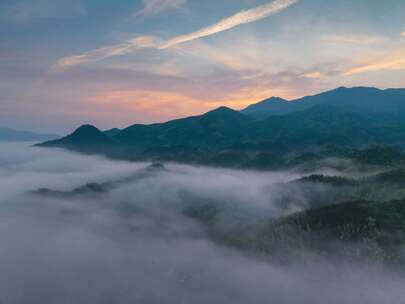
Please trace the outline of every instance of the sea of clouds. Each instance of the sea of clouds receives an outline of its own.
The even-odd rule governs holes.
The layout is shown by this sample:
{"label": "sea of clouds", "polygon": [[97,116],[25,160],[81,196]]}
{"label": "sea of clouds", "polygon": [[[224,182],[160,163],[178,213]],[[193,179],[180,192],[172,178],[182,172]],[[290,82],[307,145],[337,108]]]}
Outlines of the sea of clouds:
{"label": "sea of clouds", "polygon": [[[148,163],[133,163],[109,160],[101,157],[87,156],[56,149],[35,148],[26,143],[0,143],[0,303],[76,303],[237,303],[364,304],[401,303],[405,301],[405,281],[401,276],[380,266],[360,265],[333,259],[327,260],[310,255],[284,265],[246,253],[211,240],[201,224],[183,214],[184,207],[207,203],[222,206],[220,222],[226,227],[278,217],[306,205],[303,197],[296,208],[282,209],[276,202],[280,196],[274,185],[300,178],[300,174],[293,172],[257,172],[168,164],[163,168],[150,168]],[[69,192],[88,183],[102,183],[109,182],[106,192],[69,196],[43,196],[31,192],[41,188]]]}

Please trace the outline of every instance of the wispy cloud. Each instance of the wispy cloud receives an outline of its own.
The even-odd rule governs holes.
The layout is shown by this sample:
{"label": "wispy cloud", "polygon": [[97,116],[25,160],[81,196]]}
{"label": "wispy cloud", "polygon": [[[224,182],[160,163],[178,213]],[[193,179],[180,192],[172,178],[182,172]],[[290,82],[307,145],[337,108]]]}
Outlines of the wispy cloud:
{"label": "wispy cloud", "polygon": [[311,79],[321,79],[325,77],[325,76],[322,72],[318,71],[313,71],[315,72],[309,72],[304,74],[303,76]]}
{"label": "wispy cloud", "polygon": [[383,40],[382,38],[377,36],[359,35],[332,35],[324,37],[323,36],[323,41],[334,44],[355,44],[366,45],[378,43],[382,41]]}
{"label": "wispy cloud", "polygon": [[63,69],[77,65],[89,62],[99,61],[110,57],[127,54],[141,49],[150,48],[154,48],[158,47],[159,43],[157,38],[150,36],[141,36],[116,45],[108,46],[91,51],[87,52],[83,54],[66,57],[59,60],[53,68],[59,69]]}
{"label": "wispy cloud", "polygon": [[184,5],[187,1],[188,0],[143,0],[144,5],[142,9],[138,11],[135,15],[137,16],[141,16],[145,17],[155,15],[160,13],[169,9],[174,9],[179,8]]}
{"label": "wispy cloud", "polygon": [[388,71],[405,70],[405,64],[404,47],[392,48],[387,48],[383,53],[379,52],[372,54],[363,54],[362,57],[354,61],[355,63],[357,60],[357,64],[353,64],[351,68],[345,69],[342,73],[342,75],[347,76],[371,72]]}
{"label": "wispy cloud", "polygon": [[161,48],[165,48],[172,47],[181,43],[188,42],[197,39],[209,36],[234,28],[243,24],[251,23],[265,18],[269,16],[277,13],[296,3],[299,0],[277,0],[269,4],[264,5],[248,10],[242,11],[215,24],[207,27],[195,32],[185,35],[178,36],[172,39],[171,39],[161,46]]}
{"label": "wispy cloud", "polygon": [[405,37],[405,31],[400,34],[402,35],[400,36]]}
{"label": "wispy cloud", "polygon": [[131,53],[146,48],[167,49],[183,43],[210,36],[239,26],[245,24],[251,23],[265,18],[281,11],[296,3],[299,0],[276,0],[271,3],[267,4],[251,9],[242,11],[230,17],[224,19],[212,25],[192,33],[175,37],[166,41],[159,40],[158,38],[152,38],[149,36],[145,36],[132,39],[120,44],[105,47],[79,55],[70,56],[59,60],[55,67],[64,69],[76,65],[88,62],[99,61],[111,57]]}
{"label": "wispy cloud", "polygon": [[389,58],[378,61],[371,62],[367,64],[361,65],[350,69],[344,72],[344,76],[349,76],[362,73],[373,72],[388,70],[392,71],[397,70],[405,70],[405,57],[398,57],[396,58]]}

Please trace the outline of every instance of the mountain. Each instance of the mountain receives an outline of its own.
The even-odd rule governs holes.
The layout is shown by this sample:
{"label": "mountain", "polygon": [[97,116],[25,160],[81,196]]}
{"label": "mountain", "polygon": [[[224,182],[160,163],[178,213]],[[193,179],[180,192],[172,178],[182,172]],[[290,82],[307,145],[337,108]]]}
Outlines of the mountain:
{"label": "mountain", "polygon": [[16,130],[8,128],[0,128],[0,141],[42,141],[54,139],[59,137],[58,135],[52,134],[48,134],[32,133],[34,132]]}
{"label": "mountain", "polygon": [[103,132],[105,134],[109,137],[111,137],[111,138],[118,134],[120,131],[121,133],[121,130],[117,128],[112,128],[114,129],[110,129]]}
{"label": "mountain", "polygon": [[239,142],[242,138],[247,136],[246,131],[252,119],[236,111],[226,107],[221,107],[202,115],[175,120],[164,123],[148,125],[144,125],[136,124],[122,130],[114,129],[103,132],[91,125],[83,125],[71,134],[61,139],[45,142],[37,146],[48,147],[61,147],[81,152],[107,154],[110,156],[123,157],[127,158],[128,154],[139,153],[149,149],[159,148],[159,152],[163,148],[168,148],[172,149],[179,146],[182,149],[218,147],[224,147]]}
{"label": "mountain", "polygon": [[295,149],[301,149],[311,147],[315,148],[327,144],[332,144],[342,146],[359,147],[367,145],[382,144],[391,144],[405,147],[405,127],[401,122],[395,118],[390,118],[373,114],[355,111],[341,107],[330,106],[329,104],[320,104],[303,111],[299,111],[284,115],[273,116],[265,120],[259,121],[255,123],[251,133],[251,138],[258,142],[267,141],[282,144]]}
{"label": "mountain", "polygon": [[311,96],[307,96],[299,99],[288,101],[278,98],[271,98],[250,106],[240,112],[256,119],[264,119],[276,115],[280,115],[287,114],[308,109],[314,106],[322,104],[361,112],[385,114],[400,116],[405,114],[405,89],[391,89],[381,90],[376,88],[362,87],[349,88],[341,87],[334,90]]}
{"label": "mountain", "polygon": [[95,127],[90,125],[83,125],[76,130],[71,134],[63,138],[46,142],[36,145],[42,147],[59,147],[86,153],[93,153],[97,151],[101,153],[108,151],[112,148],[114,143],[112,139],[101,131]]}
{"label": "mountain", "polygon": [[158,146],[161,147],[176,146],[199,147],[210,147],[214,146],[219,147],[227,146],[242,140],[247,136],[246,131],[248,126],[252,120],[248,117],[236,111],[226,107],[221,107],[202,115],[170,121],[166,123],[147,125],[133,125],[121,131],[112,138],[118,142],[128,146],[141,148]]}
{"label": "mountain", "polygon": [[[43,143],[41,146],[52,147],[61,147],[87,153],[103,154],[115,158],[137,160],[173,161],[199,163],[233,167],[250,167],[268,169],[273,169],[315,159],[324,156],[346,155],[356,150],[378,145],[393,145],[405,150],[405,124],[403,120],[405,113],[405,90],[396,89],[382,90],[371,88],[338,89],[298,100],[289,102],[274,98],[262,104],[263,109],[277,103],[276,110],[267,118],[258,120],[248,116],[245,111],[239,112],[226,107],[221,107],[202,115],[169,121],[165,123],[146,125],[136,124],[122,130],[114,129],[103,132],[92,126],[82,126],[72,134],[62,139]],[[249,111],[258,107],[254,104]]]}
{"label": "mountain", "polygon": [[269,117],[273,115],[281,115],[290,113],[296,111],[296,105],[284,99],[277,97],[272,97],[270,98],[255,104],[249,106],[240,112],[246,115],[252,117],[256,119],[264,119]]}

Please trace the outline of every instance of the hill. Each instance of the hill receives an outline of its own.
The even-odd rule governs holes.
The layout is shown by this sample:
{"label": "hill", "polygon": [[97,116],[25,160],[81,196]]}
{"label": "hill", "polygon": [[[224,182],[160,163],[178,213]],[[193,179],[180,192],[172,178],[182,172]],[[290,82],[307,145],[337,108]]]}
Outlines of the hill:
{"label": "hill", "polygon": [[76,130],[71,134],[63,138],[56,140],[49,141],[36,145],[42,147],[57,147],[69,149],[81,152],[90,153],[104,153],[111,150],[114,143],[112,139],[101,131],[95,127],[90,125],[83,125]]}

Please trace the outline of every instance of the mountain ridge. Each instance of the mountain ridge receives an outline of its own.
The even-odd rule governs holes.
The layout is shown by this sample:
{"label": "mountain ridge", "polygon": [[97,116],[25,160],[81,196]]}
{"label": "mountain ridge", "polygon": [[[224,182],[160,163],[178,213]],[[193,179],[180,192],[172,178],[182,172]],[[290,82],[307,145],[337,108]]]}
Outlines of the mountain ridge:
{"label": "mountain ridge", "polygon": [[[288,114],[276,114],[277,110],[265,119],[258,119],[227,107],[220,107],[203,114],[150,125],[135,124],[121,130],[114,129],[103,132],[93,126],[85,125],[66,137],[56,141],[46,142],[40,145],[46,147],[56,146],[82,152],[100,154],[118,158],[134,160],[162,160],[205,162],[218,164],[242,162],[258,165],[268,163],[273,165],[282,164],[288,157],[289,153],[317,153],[330,150],[339,151],[364,148],[375,145],[393,145],[405,149],[405,124],[402,119],[405,115],[405,89],[382,90],[362,87],[352,88],[340,88],[304,98],[300,101],[288,101]],[[271,108],[271,102],[282,103],[287,101],[273,98],[268,102]],[[290,103],[295,103],[290,107]]]}
{"label": "mountain ridge", "polygon": [[[405,99],[405,89],[399,88],[380,89],[373,87],[365,87],[359,86],[350,88],[346,87],[341,87],[314,95],[305,96],[297,99],[287,100],[277,97],[270,98],[249,106],[241,111],[243,113],[255,119],[265,119],[272,116],[286,114],[307,109],[316,105],[328,103],[334,106],[345,107],[358,107],[358,110],[368,111],[366,112],[374,111],[391,112],[399,110],[405,112],[405,103],[401,102]],[[384,99],[389,95],[392,101],[391,104],[382,106]],[[394,100],[394,96],[400,96],[401,100]]]}

